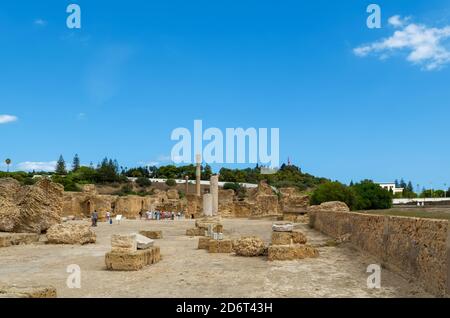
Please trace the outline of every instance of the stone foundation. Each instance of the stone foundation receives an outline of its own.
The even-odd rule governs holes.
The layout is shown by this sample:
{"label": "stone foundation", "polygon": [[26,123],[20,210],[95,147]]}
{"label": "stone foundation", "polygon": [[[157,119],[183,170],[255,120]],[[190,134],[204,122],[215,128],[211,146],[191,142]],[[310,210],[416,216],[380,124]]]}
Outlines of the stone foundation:
{"label": "stone foundation", "polygon": [[152,247],[145,250],[140,250],[133,252],[110,252],[105,255],[105,260],[106,266],[108,270],[119,271],[137,271],[142,269],[148,265],[154,264],[160,261],[160,247]]}
{"label": "stone foundation", "polygon": [[295,231],[295,230],[292,232],[272,232],[272,236],[271,241],[272,245],[280,245],[299,244],[306,244],[307,240],[306,236],[301,232],[299,231]]}
{"label": "stone foundation", "polygon": [[0,298],[57,298],[57,292],[55,288],[50,286],[36,286],[28,287],[16,286],[14,285],[10,286],[0,285]]}
{"label": "stone foundation", "polygon": [[381,264],[403,275],[414,278],[429,292],[439,296],[443,296],[450,293],[450,236],[449,221],[443,220],[376,215],[351,212],[310,211],[310,226],[338,240],[345,237],[347,241],[362,250],[378,258]]}
{"label": "stone foundation", "polygon": [[204,249],[209,250],[209,243],[211,239],[208,237],[201,237],[199,238],[198,249]]}
{"label": "stone foundation", "polygon": [[1,232],[0,235],[0,248],[3,247],[7,247],[17,245],[24,245],[33,243],[39,241],[39,234],[29,233],[11,233]]}
{"label": "stone foundation", "polygon": [[202,228],[194,228],[190,229],[187,229],[186,231],[186,235],[189,236],[205,236],[205,230]]}
{"label": "stone foundation", "polygon": [[163,238],[163,234],[162,231],[157,231],[143,230],[138,234],[140,234],[147,237],[151,239],[161,239]]}
{"label": "stone foundation", "polygon": [[209,243],[209,253],[231,253],[232,251],[232,241],[228,239],[224,239],[226,240],[210,240]]}
{"label": "stone foundation", "polygon": [[296,244],[290,245],[273,245],[269,246],[268,251],[268,260],[271,261],[279,260],[284,261],[318,257],[319,253],[316,249],[310,246],[306,245]]}

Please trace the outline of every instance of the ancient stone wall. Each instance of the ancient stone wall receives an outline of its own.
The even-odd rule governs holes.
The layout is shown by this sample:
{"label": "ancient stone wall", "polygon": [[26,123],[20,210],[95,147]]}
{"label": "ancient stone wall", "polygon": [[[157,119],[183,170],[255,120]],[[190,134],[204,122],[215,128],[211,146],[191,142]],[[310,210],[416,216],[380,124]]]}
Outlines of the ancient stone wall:
{"label": "ancient stone wall", "polygon": [[351,212],[309,211],[310,226],[334,238],[344,238],[360,249],[369,253],[378,258],[386,267],[415,279],[429,292],[439,296],[443,296],[450,293],[450,229],[448,220],[440,220],[416,218],[376,215]]}

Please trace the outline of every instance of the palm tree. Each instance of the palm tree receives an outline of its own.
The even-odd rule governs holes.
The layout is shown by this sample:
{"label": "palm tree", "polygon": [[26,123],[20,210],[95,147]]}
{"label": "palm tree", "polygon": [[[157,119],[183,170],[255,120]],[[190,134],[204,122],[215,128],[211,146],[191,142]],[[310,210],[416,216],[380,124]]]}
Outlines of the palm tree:
{"label": "palm tree", "polygon": [[11,159],[7,158],[5,161],[5,162],[7,166],[7,172],[9,172],[9,167],[11,163]]}

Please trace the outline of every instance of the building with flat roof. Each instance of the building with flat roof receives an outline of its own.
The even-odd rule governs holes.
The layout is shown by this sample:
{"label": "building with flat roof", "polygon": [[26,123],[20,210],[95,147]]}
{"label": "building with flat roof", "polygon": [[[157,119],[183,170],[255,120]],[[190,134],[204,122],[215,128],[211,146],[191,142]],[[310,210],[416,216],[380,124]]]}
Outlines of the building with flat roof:
{"label": "building with flat roof", "polygon": [[382,187],[382,188],[392,192],[394,195],[398,193],[403,193],[404,189],[405,188],[398,188],[394,182],[391,183],[376,183]]}

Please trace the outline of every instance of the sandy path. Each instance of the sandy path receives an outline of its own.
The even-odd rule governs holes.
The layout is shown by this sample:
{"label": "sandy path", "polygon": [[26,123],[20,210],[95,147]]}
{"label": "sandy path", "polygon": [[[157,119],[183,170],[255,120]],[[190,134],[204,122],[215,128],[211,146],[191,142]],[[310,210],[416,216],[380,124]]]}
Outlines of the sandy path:
{"label": "sandy path", "polygon": [[[246,258],[225,254],[210,254],[203,250],[197,250],[198,239],[185,236],[186,229],[193,227],[195,223],[191,220],[175,221],[147,221],[128,220],[119,225],[100,224],[95,230],[97,237],[97,244],[80,246],[31,245],[0,248],[0,282],[5,283],[25,285],[52,285],[56,287],[59,297],[423,297],[429,296],[418,286],[385,269],[382,272],[382,287],[379,291],[367,289],[366,281],[368,276],[366,269],[369,264],[376,263],[374,259],[347,246],[333,247],[319,247],[320,257],[316,259],[282,262],[269,262],[264,257]],[[132,233],[144,229],[158,229],[163,231],[164,239],[155,241],[160,247],[164,260],[139,272],[111,272],[105,270],[104,255],[110,248],[110,238],[112,233]],[[257,235],[269,242],[272,222],[266,220],[224,219],[225,234],[232,237],[243,235]],[[66,269],[69,264],[78,264],[82,271],[82,282],[81,289],[69,289],[66,285],[67,276]],[[299,225],[314,246],[322,244],[329,238],[303,225]]]}

